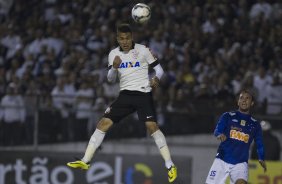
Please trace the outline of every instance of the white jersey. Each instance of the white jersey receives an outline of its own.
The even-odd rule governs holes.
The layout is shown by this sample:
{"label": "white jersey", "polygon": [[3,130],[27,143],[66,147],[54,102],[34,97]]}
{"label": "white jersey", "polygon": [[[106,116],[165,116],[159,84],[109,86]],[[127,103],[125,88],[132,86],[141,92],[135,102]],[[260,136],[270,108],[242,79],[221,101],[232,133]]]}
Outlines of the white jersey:
{"label": "white jersey", "polygon": [[151,64],[157,60],[158,59],[154,57],[149,49],[143,45],[139,44],[135,44],[133,49],[126,53],[120,50],[120,46],[114,49],[109,53],[108,62],[108,66],[112,66],[115,56],[120,56],[122,62],[119,67],[118,70],[118,75],[120,82],[120,90],[127,90],[134,91],[149,92],[152,90],[149,84],[149,76],[148,72],[149,64]]}

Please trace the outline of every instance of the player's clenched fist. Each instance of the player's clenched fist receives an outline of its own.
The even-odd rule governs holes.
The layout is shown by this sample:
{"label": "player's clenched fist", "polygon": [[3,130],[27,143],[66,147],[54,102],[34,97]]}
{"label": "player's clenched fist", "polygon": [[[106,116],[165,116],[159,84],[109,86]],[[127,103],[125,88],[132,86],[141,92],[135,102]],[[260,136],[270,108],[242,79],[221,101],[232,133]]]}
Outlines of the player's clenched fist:
{"label": "player's clenched fist", "polygon": [[226,136],[223,134],[221,134],[217,136],[217,139],[221,141],[222,142],[226,140]]}
{"label": "player's clenched fist", "polygon": [[120,65],[122,61],[120,57],[119,56],[115,56],[113,63],[113,68],[117,69]]}
{"label": "player's clenched fist", "polygon": [[157,88],[159,86],[160,80],[159,81],[158,77],[155,76],[155,78],[154,76],[150,82],[150,86],[154,88]]}

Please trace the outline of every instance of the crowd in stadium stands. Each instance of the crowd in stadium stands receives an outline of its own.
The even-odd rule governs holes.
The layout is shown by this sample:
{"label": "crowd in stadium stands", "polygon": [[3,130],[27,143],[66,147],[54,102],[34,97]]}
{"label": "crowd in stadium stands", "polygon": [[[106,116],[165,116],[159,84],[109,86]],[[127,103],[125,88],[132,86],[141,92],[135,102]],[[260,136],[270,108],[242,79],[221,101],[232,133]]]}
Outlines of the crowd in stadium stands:
{"label": "crowd in stadium stands", "polygon": [[[129,21],[133,26],[135,33],[134,37],[137,42],[148,45],[158,58],[166,73],[162,80],[161,87],[154,92],[158,111],[179,112],[183,113],[197,111],[196,105],[202,101],[217,100],[212,106],[222,106],[229,102],[233,103],[234,97],[241,88],[249,87],[256,91],[259,109],[268,114],[281,114],[282,103],[282,3],[278,0],[181,0],[145,1],[152,9],[152,16],[148,24],[138,25],[132,21],[130,13],[133,6],[138,1],[126,0],[33,0],[25,1],[16,0],[12,1],[0,1],[0,74],[1,120],[0,127],[1,144],[8,145],[17,144],[23,140],[19,132],[26,135],[25,141],[30,142],[35,113],[39,109],[45,109],[51,114],[58,113],[59,128],[45,115],[40,116],[40,123],[45,123],[47,127],[59,129],[60,140],[69,140],[68,129],[72,128],[79,129],[84,132],[93,130],[93,123],[102,114],[106,106],[118,95],[119,85],[106,82],[107,66],[107,56],[110,50],[117,46],[115,34],[115,27],[118,22]],[[84,133],[80,135],[70,135],[76,140],[87,140]],[[72,127],[68,126],[68,119],[71,115],[76,121]],[[50,107],[59,110],[54,112]]]}

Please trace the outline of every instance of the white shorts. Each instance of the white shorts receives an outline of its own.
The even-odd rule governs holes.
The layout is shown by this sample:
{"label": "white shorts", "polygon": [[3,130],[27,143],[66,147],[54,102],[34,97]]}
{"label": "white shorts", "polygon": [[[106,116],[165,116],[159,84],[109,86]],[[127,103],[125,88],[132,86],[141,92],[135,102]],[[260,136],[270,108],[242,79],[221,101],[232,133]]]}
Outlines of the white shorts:
{"label": "white shorts", "polygon": [[204,184],[225,184],[225,182],[228,176],[230,176],[230,184],[234,184],[238,179],[242,179],[246,181],[248,181],[248,165],[246,162],[235,164],[236,165],[227,163],[220,159],[216,158],[213,163],[210,170],[206,180],[206,183]]}

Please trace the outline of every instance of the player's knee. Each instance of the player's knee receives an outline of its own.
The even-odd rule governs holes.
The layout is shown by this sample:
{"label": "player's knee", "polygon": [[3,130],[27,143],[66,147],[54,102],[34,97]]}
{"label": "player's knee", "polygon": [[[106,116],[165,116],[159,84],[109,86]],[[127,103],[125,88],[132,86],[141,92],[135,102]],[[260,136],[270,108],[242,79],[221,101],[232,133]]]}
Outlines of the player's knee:
{"label": "player's knee", "polygon": [[147,130],[149,131],[150,135],[157,131],[158,129],[159,131],[159,128],[156,122],[151,121],[147,121],[146,124]]}
{"label": "player's knee", "polygon": [[236,184],[247,184],[247,182],[246,181],[242,179],[238,179],[235,183]]}
{"label": "player's knee", "polygon": [[105,132],[107,132],[112,125],[113,125],[113,121],[111,119],[107,118],[102,118],[97,125],[97,128],[102,131]]}

